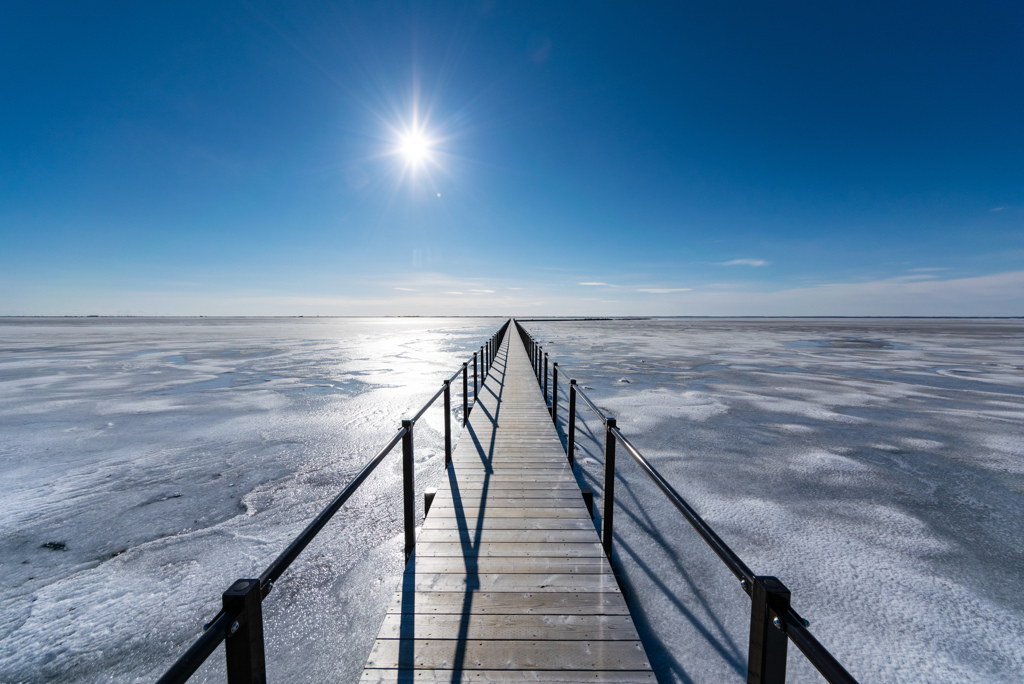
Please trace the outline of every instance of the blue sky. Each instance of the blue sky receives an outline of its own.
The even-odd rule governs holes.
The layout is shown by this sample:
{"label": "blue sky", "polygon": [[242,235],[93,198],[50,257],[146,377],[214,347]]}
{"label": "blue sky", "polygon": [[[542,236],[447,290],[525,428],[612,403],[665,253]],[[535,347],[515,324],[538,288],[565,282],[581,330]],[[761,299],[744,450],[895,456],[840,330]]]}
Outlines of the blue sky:
{"label": "blue sky", "polygon": [[[0,314],[286,314],[1024,315],[1024,6],[1019,3],[604,3],[483,1],[466,3],[7,3],[0,27]],[[398,149],[415,120],[430,143],[427,159],[413,165]]]}

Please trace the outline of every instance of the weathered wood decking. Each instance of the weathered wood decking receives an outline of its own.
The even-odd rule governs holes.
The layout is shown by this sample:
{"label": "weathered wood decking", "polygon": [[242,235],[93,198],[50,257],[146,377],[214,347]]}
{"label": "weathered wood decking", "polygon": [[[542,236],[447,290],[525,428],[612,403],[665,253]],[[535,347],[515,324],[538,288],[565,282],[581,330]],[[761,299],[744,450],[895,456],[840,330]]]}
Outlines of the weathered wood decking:
{"label": "weathered wood decking", "polygon": [[655,678],[544,403],[524,347],[510,325],[448,469],[427,516],[399,590],[392,601],[362,675],[363,682],[448,681],[654,682]]}

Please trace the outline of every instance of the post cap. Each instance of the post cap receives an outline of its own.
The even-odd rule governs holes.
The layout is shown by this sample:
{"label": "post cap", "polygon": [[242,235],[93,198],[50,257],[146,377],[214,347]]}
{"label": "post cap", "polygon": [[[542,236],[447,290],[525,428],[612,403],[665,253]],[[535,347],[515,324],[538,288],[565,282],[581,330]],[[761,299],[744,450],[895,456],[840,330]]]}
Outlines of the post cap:
{"label": "post cap", "polygon": [[403,418],[401,421],[401,424],[403,428],[411,428],[414,422],[412,419]]}
{"label": "post cap", "polygon": [[617,426],[616,419],[613,417],[608,417],[606,420],[606,425],[610,430],[610,428],[614,428]]}
{"label": "post cap", "polygon": [[571,385],[576,385],[577,383],[576,379],[573,378],[569,380],[569,381]]}

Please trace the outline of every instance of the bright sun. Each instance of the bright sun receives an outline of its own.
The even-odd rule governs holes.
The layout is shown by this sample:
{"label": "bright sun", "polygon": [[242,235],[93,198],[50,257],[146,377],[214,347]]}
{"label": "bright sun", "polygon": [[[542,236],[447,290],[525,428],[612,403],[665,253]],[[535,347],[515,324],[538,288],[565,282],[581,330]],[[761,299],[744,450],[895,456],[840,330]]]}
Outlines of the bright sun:
{"label": "bright sun", "polygon": [[400,150],[410,165],[417,165],[429,158],[431,142],[420,131],[412,131],[402,136]]}

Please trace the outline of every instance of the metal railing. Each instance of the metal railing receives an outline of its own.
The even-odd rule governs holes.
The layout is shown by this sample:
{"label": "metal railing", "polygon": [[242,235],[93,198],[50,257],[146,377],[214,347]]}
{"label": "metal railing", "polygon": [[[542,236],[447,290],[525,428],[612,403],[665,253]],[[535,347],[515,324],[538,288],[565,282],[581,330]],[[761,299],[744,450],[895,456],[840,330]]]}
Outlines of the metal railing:
{"label": "metal railing", "polygon": [[[277,581],[291,564],[398,443],[402,444],[405,557],[406,563],[415,548],[414,438],[414,425],[440,396],[444,397],[445,428],[444,441],[446,470],[451,462],[451,382],[461,374],[463,387],[463,423],[465,427],[469,411],[468,360],[454,375],[442,381],[442,386],[411,419],[403,419],[399,430],[387,443],[264,571],[258,578],[237,579],[222,595],[222,609],[212,620],[204,625],[204,632],[166,672],[157,684],[175,684],[187,681],[223,641],[227,663],[227,679],[229,684],[261,683],[266,681],[265,655],[261,604]],[[477,369],[479,363],[481,375],[486,379],[510,321],[495,332],[473,357],[473,396],[475,405],[480,385]]]}
{"label": "metal railing", "polygon": [[[612,558],[612,547],[616,445],[620,443],[737,578],[742,588],[752,600],[747,675],[747,684],[781,684],[785,682],[788,641],[792,641],[829,683],[836,684],[856,684],[856,680],[808,630],[809,623],[791,607],[791,591],[775,576],[756,575],[696,511],[672,486],[625,436],[617,426],[615,418],[606,416],[580,388],[574,379],[569,379],[568,416],[566,424],[567,454],[570,466],[574,467],[576,408],[578,399],[582,400],[603,423],[605,436],[604,490],[601,541],[610,562]],[[558,428],[558,388],[559,365],[554,362],[550,395],[548,355],[540,344],[518,321],[513,321],[526,348],[553,421]]]}

